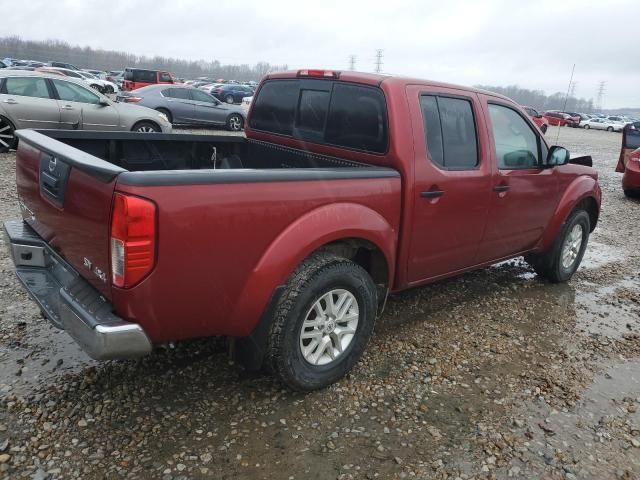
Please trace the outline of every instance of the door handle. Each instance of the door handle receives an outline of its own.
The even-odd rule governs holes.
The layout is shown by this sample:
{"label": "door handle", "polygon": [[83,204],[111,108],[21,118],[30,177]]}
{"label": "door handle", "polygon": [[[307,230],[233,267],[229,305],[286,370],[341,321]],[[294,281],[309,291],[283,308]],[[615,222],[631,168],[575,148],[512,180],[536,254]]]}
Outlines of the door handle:
{"label": "door handle", "polygon": [[493,187],[493,191],[498,192],[505,192],[509,190],[511,186],[507,185],[499,185]]}
{"label": "door handle", "polygon": [[420,194],[422,198],[436,198],[441,197],[444,193],[444,191],[425,191]]}
{"label": "door handle", "polygon": [[61,109],[66,110],[72,110],[74,109],[73,106],[69,105],[64,105],[66,106],[62,106]]}
{"label": "door handle", "polygon": [[4,102],[2,103],[11,104],[18,104],[18,102],[16,100],[12,99],[7,99],[2,101]]}

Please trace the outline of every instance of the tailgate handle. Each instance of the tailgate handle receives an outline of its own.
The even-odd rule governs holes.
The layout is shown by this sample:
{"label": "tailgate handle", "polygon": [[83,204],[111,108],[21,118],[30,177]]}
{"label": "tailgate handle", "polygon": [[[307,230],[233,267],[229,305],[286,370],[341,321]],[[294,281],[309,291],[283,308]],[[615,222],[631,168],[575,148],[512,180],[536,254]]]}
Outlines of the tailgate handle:
{"label": "tailgate handle", "polygon": [[55,196],[57,194],[59,183],[59,179],[52,176],[45,172],[41,172],[41,176],[43,185],[49,192]]}

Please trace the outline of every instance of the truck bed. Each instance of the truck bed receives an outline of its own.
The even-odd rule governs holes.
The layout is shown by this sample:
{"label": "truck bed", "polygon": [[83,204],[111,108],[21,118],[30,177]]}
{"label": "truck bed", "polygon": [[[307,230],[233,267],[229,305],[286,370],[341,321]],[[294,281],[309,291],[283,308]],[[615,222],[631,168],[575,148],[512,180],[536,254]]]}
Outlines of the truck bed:
{"label": "truck bed", "polygon": [[[153,343],[206,335],[244,336],[253,330],[273,293],[263,285],[267,277],[284,283],[301,256],[340,238],[362,238],[384,245],[386,254],[394,260],[400,219],[401,186],[399,173],[395,169],[373,166],[240,137],[190,135],[60,131],[18,131],[20,140],[17,157],[17,188],[24,221],[42,241],[111,304],[117,317],[142,326]],[[132,288],[119,288],[112,284],[110,252],[111,210],[115,193],[151,200],[156,208],[156,264],[146,278]]]}

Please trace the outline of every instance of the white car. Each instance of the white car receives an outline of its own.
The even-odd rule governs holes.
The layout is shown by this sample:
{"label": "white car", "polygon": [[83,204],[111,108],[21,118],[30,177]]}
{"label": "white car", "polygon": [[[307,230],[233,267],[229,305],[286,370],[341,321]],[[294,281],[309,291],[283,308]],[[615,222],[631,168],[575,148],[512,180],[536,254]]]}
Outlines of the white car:
{"label": "white car", "polygon": [[252,96],[248,96],[250,97],[243,97],[241,101],[241,108],[245,111],[245,115],[247,113],[250,107],[254,97]]}
{"label": "white car", "polygon": [[604,118],[593,118],[580,124],[586,129],[597,129],[611,131],[615,131],[619,132],[623,130],[624,126],[624,123],[614,122]]}
{"label": "white car", "polygon": [[74,78],[83,81],[101,93],[117,93],[119,90],[118,86],[114,83],[101,79],[89,73],[83,71],[54,67],[47,67],[47,71],[59,71],[62,75]]}

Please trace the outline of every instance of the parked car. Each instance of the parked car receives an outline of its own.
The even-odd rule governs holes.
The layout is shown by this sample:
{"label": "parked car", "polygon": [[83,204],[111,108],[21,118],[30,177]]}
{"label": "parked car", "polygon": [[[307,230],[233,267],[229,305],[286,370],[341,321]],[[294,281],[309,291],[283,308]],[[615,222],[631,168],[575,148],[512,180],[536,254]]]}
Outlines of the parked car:
{"label": "parked car", "polygon": [[81,72],[85,72],[90,74],[100,79],[105,80],[106,80],[106,72],[99,70],[85,69]]}
{"label": "parked car", "polygon": [[609,131],[613,132],[614,131],[620,132],[624,127],[624,125],[620,123],[612,122],[607,119],[597,118],[593,118],[586,121],[582,124],[584,129],[596,129]]}
{"label": "parked car", "polygon": [[197,88],[213,96],[212,92],[216,89],[220,88],[223,84],[213,83],[215,84],[207,84],[199,86]]}
{"label": "parked car", "polygon": [[[50,67],[61,68],[65,69],[78,71],[81,70],[81,69],[72,64],[63,62],[59,62],[51,61],[53,62],[48,62],[46,65]],[[45,64],[41,65],[44,66]]]}
{"label": "parked car", "polygon": [[616,123],[621,125],[623,126],[632,123],[624,117],[622,116],[609,116],[605,119],[612,123]]}
{"label": "parked car", "polygon": [[18,129],[61,129],[154,132],[170,133],[172,127],[163,114],[141,106],[115,103],[87,86],[84,82],[72,78],[34,72],[3,69],[0,74],[0,152],[16,147],[17,138],[14,132]]}
{"label": "parked car", "polygon": [[73,78],[86,83],[92,88],[100,93],[104,92],[100,81],[91,79],[87,76],[82,74],[84,72],[62,68],[54,67],[41,67],[34,70],[39,73],[62,76]]}
{"label": "parked car", "polygon": [[562,112],[552,111],[548,111],[543,113],[543,117],[548,121],[549,125],[556,126],[572,126],[580,124],[577,119],[573,119],[570,115]]}
{"label": "parked car", "polygon": [[220,100],[230,104],[235,103],[240,103],[244,97],[253,95],[254,90],[249,87],[237,84],[226,83],[211,90],[211,94]]}
{"label": "parked car", "polygon": [[250,97],[244,97],[241,102],[241,106],[243,110],[244,110],[247,114],[250,109],[254,97],[252,96],[248,96]]}
{"label": "parked car", "polygon": [[541,130],[544,135],[548,128],[549,123],[547,119],[535,109],[527,106],[522,107],[536,125]]}
{"label": "parked car", "polygon": [[5,64],[3,60],[0,60],[0,68],[6,68],[10,65]]}
{"label": "parked car", "polygon": [[99,91],[104,94],[111,94],[119,92],[119,88],[117,84],[100,78],[88,72],[82,71],[77,71],[83,77],[84,77],[87,82],[92,85],[97,83],[99,87]]}
{"label": "parked car", "polygon": [[125,71],[109,71],[107,74],[105,79],[114,83],[117,83],[118,78],[123,76],[124,72]]}
{"label": "parked car", "polygon": [[155,84],[172,84],[176,83],[171,73],[164,71],[150,70],[130,68],[126,68],[124,71],[122,89],[129,91]]}
{"label": "parked car", "polygon": [[553,282],[567,281],[578,268],[599,215],[601,191],[589,157],[570,160],[567,149],[548,145],[543,135],[516,103],[505,97],[473,89],[417,80],[351,72],[303,70],[267,75],[257,90],[244,137],[168,135],[112,135],[89,132],[21,131],[16,163],[17,192],[25,219],[4,224],[19,278],[53,324],[67,331],[94,359],[125,358],[149,354],[153,344],[192,337],[218,335],[235,337],[235,354],[250,368],[266,367],[291,389],[311,390],[327,386],[348,373],[363,353],[388,294],[524,255],[541,276]]}
{"label": "parked car", "polygon": [[623,130],[622,141],[622,146],[618,164],[617,163],[616,172],[623,173],[622,183],[624,194],[629,197],[640,197],[640,122],[634,122],[625,126]]}
{"label": "parked car", "polygon": [[229,105],[198,89],[174,85],[152,85],[138,89],[133,92],[123,92],[117,97],[119,101],[141,105],[162,112],[172,124],[205,125],[214,125],[223,126],[232,131],[239,131],[243,128],[245,121],[245,111],[239,106]]}

